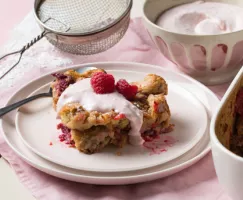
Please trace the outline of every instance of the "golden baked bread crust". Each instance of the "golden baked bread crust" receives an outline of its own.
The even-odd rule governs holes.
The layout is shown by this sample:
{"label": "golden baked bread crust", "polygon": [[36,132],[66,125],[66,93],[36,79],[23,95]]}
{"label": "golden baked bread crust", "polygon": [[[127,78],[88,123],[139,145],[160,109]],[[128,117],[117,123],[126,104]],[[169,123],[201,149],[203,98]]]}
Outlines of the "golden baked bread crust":
{"label": "golden baked bread crust", "polygon": [[168,93],[168,86],[165,80],[161,77],[155,74],[147,74],[149,75],[145,76],[144,80],[137,82],[130,83],[137,86],[138,88],[138,92],[140,93],[149,95],[150,94],[160,94],[167,95]]}

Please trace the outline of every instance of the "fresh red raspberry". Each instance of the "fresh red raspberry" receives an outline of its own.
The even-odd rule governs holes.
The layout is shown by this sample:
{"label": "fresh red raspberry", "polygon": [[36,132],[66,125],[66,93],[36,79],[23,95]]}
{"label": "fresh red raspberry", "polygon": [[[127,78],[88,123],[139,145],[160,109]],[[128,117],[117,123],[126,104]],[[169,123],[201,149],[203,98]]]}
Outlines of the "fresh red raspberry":
{"label": "fresh red raspberry", "polygon": [[59,95],[60,97],[63,92],[69,85],[74,83],[75,82],[71,76],[68,76],[62,73],[54,73],[56,74],[51,74],[56,78],[56,82],[55,87],[58,97]]}
{"label": "fresh red raspberry", "polygon": [[71,130],[63,124],[61,123],[57,125],[57,129],[60,129],[62,132],[63,133],[59,135],[59,138],[60,142],[64,142],[72,147],[76,146],[75,145],[75,143],[71,138]]}
{"label": "fresh red raspberry", "polygon": [[154,110],[157,114],[159,111],[159,107],[157,102],[154,102]]}
{"label": "fresh red raspberry", "polygon": [[116,115],[114,118],[114,120],[118,120],[125,119],[126,118],[125,114],[121,114],[123,113]]}
{"label": "fresh red raspberry", "polygon": [[103,94],[110,93],[114,92],[115,88],[115,81],[114,77],[110,74],[107,74],[102,72],[98,72],[94,74],[91,79],[91,83],[92,87],[95,92],[95,93],[99,94]]}
{"label": "fresh red raspberry", "polygon": [[138,87],[134,85],[130,85],[125,79],[121,79],[117,82],[116,87],[117,91],[123,95],[126,99],[131,100],[134,98],[138,90]]}

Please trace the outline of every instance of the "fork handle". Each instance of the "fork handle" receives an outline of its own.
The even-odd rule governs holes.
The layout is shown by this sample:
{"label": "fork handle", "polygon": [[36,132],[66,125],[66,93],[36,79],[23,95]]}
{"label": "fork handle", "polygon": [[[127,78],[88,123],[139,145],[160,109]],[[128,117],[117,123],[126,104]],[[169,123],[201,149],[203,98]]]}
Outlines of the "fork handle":
{"label": "fork handle", "polygon": [[11,111],[14,110],[19,107],[27,103],[39,98],[44,97],[50,97],[50,94],[48,93],[40,93],[42,94],[38,94],[27,98],[13,104],[7,106],[0,109],[0,117],[1,117]]}

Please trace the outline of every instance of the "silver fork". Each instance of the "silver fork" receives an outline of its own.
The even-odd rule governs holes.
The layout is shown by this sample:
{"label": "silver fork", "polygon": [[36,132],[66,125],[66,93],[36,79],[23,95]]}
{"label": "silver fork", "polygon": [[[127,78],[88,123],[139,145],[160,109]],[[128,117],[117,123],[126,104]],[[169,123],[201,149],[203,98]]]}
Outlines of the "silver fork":
{"label": "silver fork", "polygon": [[[0,108],[0,117],[4,116],[6,114],[11,111],[16,109],[25,104],[39,98],[48,97],[52,97],[52,89],[51,87],[47,93],[41,93],[27,98],[15,103],[2,108]],[[98,69],[94,67],[83,67],[81,68],[76,70],[77,72],[82,73],[86,71],[91,70]]]}

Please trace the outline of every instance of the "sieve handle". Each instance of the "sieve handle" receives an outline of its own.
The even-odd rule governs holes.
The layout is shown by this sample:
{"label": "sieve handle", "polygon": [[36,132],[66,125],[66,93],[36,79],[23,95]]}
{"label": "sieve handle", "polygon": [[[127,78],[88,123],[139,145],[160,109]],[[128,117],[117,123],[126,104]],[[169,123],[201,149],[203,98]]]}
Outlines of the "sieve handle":
{"label": "sieve handle", "polygon": [[12,52],[2,56],[1,58],[0,56],[0,60],[2,60],[2,59],[11,55],[18,54],[18,53],[20,54],[18,59],[16,63],[12,66],[5,72],[0,76],[0,80],[1,79],[7,75],[12,69],[18,65],[21,60],[23,53],[37,42],[43,38],[47,33],[48,35],[48,32],[44,31],[42,33],[33,39],[28,43],[21,49],[17,51]]}

